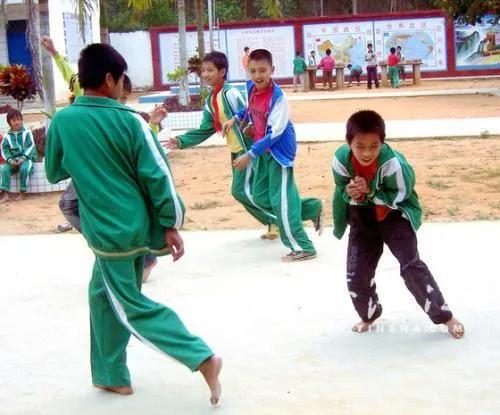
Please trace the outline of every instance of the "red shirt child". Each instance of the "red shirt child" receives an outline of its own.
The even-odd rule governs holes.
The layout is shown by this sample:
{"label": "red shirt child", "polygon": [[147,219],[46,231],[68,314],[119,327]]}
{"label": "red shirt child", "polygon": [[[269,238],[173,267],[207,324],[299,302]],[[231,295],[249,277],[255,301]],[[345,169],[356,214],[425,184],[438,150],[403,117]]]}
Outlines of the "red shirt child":
{"label": "red shirt child", "polygon": [[272,81],[269,87],[264,90],[258,91],[254,88],[251,93],[248,107],[254,126],[254,134],[253,141],[256,142],[263,138],[266,135],[267,119],[274,90],[274,85]]}
{"label": "red shirt child", "polygon": [[392,67],[397,66],[400,60],[398,56],[395,54],[390,54],[388,58],[388,66]]}

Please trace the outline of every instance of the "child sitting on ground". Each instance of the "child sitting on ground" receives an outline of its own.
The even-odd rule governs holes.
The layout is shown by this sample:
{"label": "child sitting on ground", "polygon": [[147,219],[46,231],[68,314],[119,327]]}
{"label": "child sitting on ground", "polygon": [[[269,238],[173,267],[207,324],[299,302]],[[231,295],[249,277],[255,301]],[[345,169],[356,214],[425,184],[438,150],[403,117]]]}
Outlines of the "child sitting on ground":
{"label": "child sitting on ground", "polygon": [[1,145],[2,155],[6,162],[0,166],[1,173],[0,178],[0,190],[3,191],[0,200],[0,204],[9,200],[9,195],[11,182],[10,181],[11,175],[19,173],[19,194],[16,200],[23,200],[26,196],[27,189],[29,178],[33,171],[33,163],[37,158],[37,153],[35,143],[31,131],[25,128],[23,124],[23,117],[21,112],[15,109],[11,109],[7,114],[7,122],[10,126],[10,130],[4,134]]}
{"label": "child sitting on ground", "polygon": [[354,306],[362,321],[353,327],[353,331],[360,332],[368,331],[370,326],[383,313],[376,291],[375,272],[385,242],[400,264],[400,271],[407,287],[421,307],[435,324],[445,324],[452,337],[461,338],[464,334],[464,327],[453,315],[445,301],[437,284],[427,266],[420,258],[417,247],[416,231],[421,225],[421,209],[415,189],[415,176],[412,168],[407,162],[404,156],[385,143],[385,123],[378,113],[366,110],[357,112],[348,119],[346,130],[347,142],[336,151],[333,161],[333,173],[336,186],[333,201],[334,234],[338,239],[342,238],[348,223],[350,227],[347,256],[347,284]]}

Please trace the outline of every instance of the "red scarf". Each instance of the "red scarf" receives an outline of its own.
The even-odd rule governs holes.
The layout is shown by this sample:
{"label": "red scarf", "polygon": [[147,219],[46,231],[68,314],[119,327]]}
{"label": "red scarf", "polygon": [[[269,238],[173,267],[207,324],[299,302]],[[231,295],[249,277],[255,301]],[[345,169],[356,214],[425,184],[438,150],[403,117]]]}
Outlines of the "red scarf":
{"label": "red scarf", "polygon": [[223,83],[222,85],[218,85],[213,88],[212,95],[212,104],[214,111],[214,123],[215,129],[219,134],[222,130],[222,125],[220,120],[220,116],[217,97],[219,92],[223,89]]}

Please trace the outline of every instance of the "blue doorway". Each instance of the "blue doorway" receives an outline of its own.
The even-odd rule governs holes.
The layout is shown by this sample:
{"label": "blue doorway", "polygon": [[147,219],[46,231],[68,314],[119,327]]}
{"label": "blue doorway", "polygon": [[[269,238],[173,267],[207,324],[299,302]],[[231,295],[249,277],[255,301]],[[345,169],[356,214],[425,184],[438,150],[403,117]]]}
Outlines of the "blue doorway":
{"label": "blue doorway", "polygon": [[9,21],[7,25],[7,37],[9,61],[10,64],[21,64],[27,66],[32,71],[32,56],[27,44],[26,38],[27,24],[27,20],[15,20],[13,21]]}

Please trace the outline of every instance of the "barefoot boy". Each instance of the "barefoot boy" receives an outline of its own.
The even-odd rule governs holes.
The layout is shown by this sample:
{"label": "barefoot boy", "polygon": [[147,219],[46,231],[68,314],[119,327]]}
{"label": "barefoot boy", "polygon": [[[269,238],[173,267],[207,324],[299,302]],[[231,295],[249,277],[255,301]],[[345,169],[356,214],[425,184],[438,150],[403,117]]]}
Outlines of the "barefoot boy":
{"label": "barefoot boy", "polygon": [[1,145],[2,155],[6,162],[0,166],[1,175],[0,176],[0,190],[4,192],[0,195],[0,203],[6,202],[9,198],[8,193],[10,190],[10,179],[12,174],[19,173],[19,195],[17,199],[20,200],[25,199],[29,177],[32,173],[33,169],[33,162],[36,161],[37,155],[36,147],[34,141],[31,131],[23,127],[23,117],[21,112],[15,109],[11,109],[7,114],[6,119],[11,129],[4,134]]}
{"label": "barefoot boy", "polygon": [[127,65],[122,56],[109,45],[93,44],[86,47],[81,53],[78,65],[80,86],[84,89],[84,96],[76,97],[74,104],[56,113],[48,131],[45,165],[48,179],[54,183],[71,177],[78,194],[82,232],[96,257],[89,289],[92,381],[95,387],[121,394],[132,394],[130,377],[126,362],[126,347],[131,334],[150,347],[179,361],[195,372],[199,369],[210,387],[212,404],[217,404],[220,395],[219,374],[222,362],[201,339],[189,333],[175,312],[141,294],[141,280],[145,253],[163,254],[170,253],[175,261],[184,255],[183,242],[178,230],[183,224],[184,206],[176,191],[167,160],[155,136],[140,115],[117,101],[122,93],[124,75]]}
{"label": "barefoot boy", "polygon": [[374,277],[376,268],[385,242],[400,264],[400,271],[406,285],[418,303],[435,324],[445,324],[450,334],[456,338],[462,337],[464,333],[463,325],[454,318],[445,301],[434,278],[424,262],[419,257],[415,232],[421,224],[421,210],[417,195],[414,189],[415,177],[413,170],[402,155],[385,143],[385,124],[380,115],[373,111],[359,111],[351,116],[347,122],[346,133],[347,144],[342,146],[336,151],[333,161],[333,173],[336,186],[333,201],[334,235],[340,239],[350,224],[347,259],[347,279],[348,287],[354,306],[362,321],[353,327],[353,331],[365,332],[382,313],[382,307],[378,299]]}
{"label": "barefoot boy", "polygon": [[314,258],[317,254],[303,227],[302,220],[311,220],[320,235],[323,229],[323,206],[319,199],[312,198],[300,199],[293,175],[293,165],[296,153],[296,138],[294,128],[289,118],[286,98],[281,89],[272,79],[274,68],[271,53],[264,49],[256,49],[249,54],[249,70],[251,81],[247,81],[247,94],[249,98],[248,109],[240,111],[230,120],[223,124],[223,136],[238,122],[252,121],[254,132],[253,143],[249,150],[235,159],[233,164],[236,169],[244,170],[252,162],[255,176],[252,186],[254,201],[259,205],[273,210],[276,216],[282,242],[292,251],[281,259],[286,262],[299,261]]}
{"label": "barefoot boy", "polygon": [[[167,146],[171,149],[185,149],[200,144],[217,132],[221,132],[222,124],[233,117],[238,112],[246,110],[245,100],[237,89],[226,83],[228,64],[226,55],[220,52],[215,51],[209,53],[203,58],[202,71],[202,76],[208,86],[212,88],[205,103],[201,125],[196,129],[192,129],[180,136],[169,139]],[[261,239],[274,239],[279,236],[276,224],[276,216],[272,210],[258,205],[251,194],[251,184],[255,175],[250,165],[242,171],[232,167],[233,178],[231,192],[234,198],[257,220],[268,227],[268,232],[262,235]],[[236,124],[226,134],[227,143],[231,153],[231,162],[244,153],[251,144],[243,135]]]}

